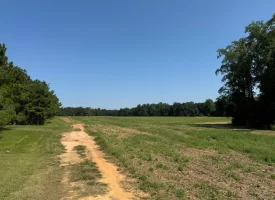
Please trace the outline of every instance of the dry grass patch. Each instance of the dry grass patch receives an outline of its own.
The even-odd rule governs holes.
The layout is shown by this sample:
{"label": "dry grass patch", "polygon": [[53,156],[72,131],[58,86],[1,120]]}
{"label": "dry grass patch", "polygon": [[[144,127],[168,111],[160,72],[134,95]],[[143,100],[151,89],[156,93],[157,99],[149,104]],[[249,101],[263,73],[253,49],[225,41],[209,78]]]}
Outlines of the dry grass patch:
{"label": "dry grass patch", "polygon": [[[190,188],[190,193],[196,196],[199,193],[204,195],[204,199],[212,199],[216,197],[215,199],[234,199],[238,198],[245,199],[265,199],[265,197],[275,197],[275,189],[274,187],[275,181],[270,179],[271,174],[275,169],[274,167],[270,166],[268,167],[269,171],[263,171],[266,167],[266,165],[253,162],[251,159],[244,155],[233,151],[226,154],[220,154],[214,151],[191,149],[187,149],[186,152],[191,158],[190,162],[187,165],[185,177],[188,179],[188,184],[184,183],[186,188]],[[192,184],[196,185],[197,190],[193,190]]]}
{"label": "dry grass patch", "polygon": [[60,119],[68,123],[73,123],[75,122],[71,119],[69,118],[64,117],[60,118]]}
{"label": "dry grass patch", "polygon": [[126,128],[118,126],[111,125],[93,124],[94,125],[90,125],[89,128],[94,131],[99,131],[105,133],[105,134],[115,136],[120,139],[123,139],[136,134],[147,135],[151,135],[151,133],[140,131],[136,129],[130,128]]}
{"label": "dry grass patch", "polygon": [[275,131],[273,130],[274,131],[270,130],[254,130],[249,133],[253,134],[266,135],[272,136],[275,136]]}

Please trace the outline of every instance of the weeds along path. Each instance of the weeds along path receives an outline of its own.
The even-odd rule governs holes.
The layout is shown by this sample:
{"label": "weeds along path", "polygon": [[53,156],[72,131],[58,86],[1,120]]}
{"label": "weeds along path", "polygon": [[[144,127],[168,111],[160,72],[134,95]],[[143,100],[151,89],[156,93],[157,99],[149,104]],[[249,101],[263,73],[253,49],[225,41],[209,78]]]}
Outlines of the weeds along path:
{"label": "weeds along path", "polygon": [[[125,180],[125,176],[121,174],[118,170],[117,166],[109,162],[104,159],[104,152],[100,151],[98,146],[95,142],[93,137],[88,135],[85,131],[83,124],[72,124],[74,131],[65,133],[64,132],[61,142],[65,147],[65,153],[61,157],[61,164],[66,171],[65,176],[63,182],[70,188],[68,192],[68,197],[64,197],[63,199],[72,199],[95,200],[124,200],[133,199],[134,195],[130,192],[125,191],[121,186],[121,182]],[[101,195],[93,196],[89,196],[78,198],[77,192],[74,188],[81,188],[81,183],[73,182],[69,179],[71,173],[69,169],[70,165],[73,165],[81,162],[82,159],[73,148],[80,145],[85,147],[85,154],[86,158],[90,160],[96,164],[100,173],[103,175],[99,182],[107,185],[107,190],[105,194]],[[70,122],[70,120],[62,118],[65,121]]]}

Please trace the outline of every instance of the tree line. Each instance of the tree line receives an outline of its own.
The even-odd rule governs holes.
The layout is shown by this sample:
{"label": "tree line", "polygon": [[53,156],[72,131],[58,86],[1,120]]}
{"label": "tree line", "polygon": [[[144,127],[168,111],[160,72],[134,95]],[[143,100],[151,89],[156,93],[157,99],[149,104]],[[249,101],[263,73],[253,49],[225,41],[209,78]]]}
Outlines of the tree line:
{"label": "tree line", "polygon": [[53,91],[45,81],[36,80],[32,80],[25,70],[24,70],[19,67],[14,65],[13,62],[9,62],[8,58],[6,54],[7,49],[5,45],[0,43],[0,128],[8,124],[44,124],[46,120],[53,117],[57,112],[60,106],[59,100]]}
{"label": "tree line", "polygon": [[232,116],[232,122],[236,125],[245,125],[250,127],[270,129],[272,124],[275,122],[275,14],[271,19],[265,22],[263,21],[257,21],[250,24],[244,29],[247,36],[233,42],[225,48],[218,50],[218,58],[222,58],[222,66],[215,72],[223,76],[222,81],[224,82],[224,86],[219,90],[220,96],[217,100],[227,102],[227,111],[228,115]]}
{"label": "tree line", "polygon": [[113,110],[85,107],[87,108],[79,107],[62,107],[56,115],[63,116],[226,116],[226,105],[223,104],[226,102],[218,101],[214,102],[214,101],[208,98],[205,102],[201,103],[188,102],[182,103],[176,103],[176,102],[171,105],[161,102],[157,104],[146,104],[140,105],[140,104],[135,107],[131,108],[122,108],[118,110]]}

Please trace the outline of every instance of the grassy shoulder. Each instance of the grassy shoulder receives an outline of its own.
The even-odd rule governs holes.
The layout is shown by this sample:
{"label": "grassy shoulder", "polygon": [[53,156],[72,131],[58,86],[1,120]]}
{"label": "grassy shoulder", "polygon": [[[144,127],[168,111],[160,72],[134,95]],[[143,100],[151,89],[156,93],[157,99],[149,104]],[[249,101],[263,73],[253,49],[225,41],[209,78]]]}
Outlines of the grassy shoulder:
{"label": "grassy shoulder", "polygon": [[63,190],[61,182],[63,173],[57,156],[63,152],[63,147],[60,143],[61,134],[70,129],[70,125],[58,118],[54,118],[43,126],[20,126],[10,127],[6,130],[0,131],[0,155],[1,159],[0,166],[0,199],[58,199],[62,197],[62,192]]}
{"label": "grassy shoulder", "polygon": [[[150,199],[170,199],[172,200],[193,198],[202,199],[254,199],[267,197],[272,198],[275,191],[272,185],[275,184],[274,178],[275,166],[275,134],[260,133],[253,130],[236,130],[230,126],[219,126],[220,122],[229,122],[230,120],[226,118],[196,117],[109,117],[81,117],[72,119],[86,123],[86,129],[91,135],[95,136],[97,142],[106,153],[108,158],[117,164],[127,175],[136,179],[136,187],[137,187],[150,195]],[[214,126],[205,125],[205,123],[214,123]]]}

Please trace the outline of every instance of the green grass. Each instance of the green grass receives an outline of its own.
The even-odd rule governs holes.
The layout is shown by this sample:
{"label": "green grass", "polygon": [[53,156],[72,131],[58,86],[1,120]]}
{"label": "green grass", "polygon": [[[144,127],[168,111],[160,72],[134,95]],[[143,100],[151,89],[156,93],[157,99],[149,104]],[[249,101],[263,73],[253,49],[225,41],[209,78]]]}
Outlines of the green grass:
{"label": "green grass", "polygon": [[180,189],[176,190],[176,195],[178,198],[182,198],[183,199],[185,195],[185,194],[184,190]]}
{"label": "green grass", "polygon": [[196,184],[193,186],[197,189],[198,193],[199,199],[206,200],[224,200],[228,198],[224,197],[220,191],[220,188],[209,183],[205,182],[201,182]]}
{"label": "green grass", "polygon": [[[137,180],[137,187],[150,195],[150,199],[169,199],[174,200],[185,198],[190,194],[194,195],[201,199],[220,199],[235,198],[238,191],[228,191],[228,189],[219,187],[219,182],[210,176],[216,176],[219,181],[233,182],[231,184],[244,184],[246,180],[246,176],[239,176],[243,173],[248,173],[256,179],[259,178],[257,173],[271,181],[271,174],[262,174],[259,170],[259,165],[275,167],[275,137],[266,135],[253,134],[252,130],[233,130],[231,125],[219,125],[219,122],[230,122],[230,118],[216,117],[72,117],[73,121],[78,121],[86,124],[86,131],[90,134],[94,136],[97,143],[106,154],[108,159],[116,163],[128,176],[133,177]],[[210,172],[214,171],[216,174],[208,174],[208,171],[202,173],[204,176],[196,176],[196,172],[201,174],[205,167]],[[228,154],[233,156],[236,154],[244,157],[247,159],[242,161],[241,157],[226,157]],[[217,122],[217,125],[204,125],[208,122]],[[248,193],[246,198],[250,198]],[[132,132],[129,130],[136,130]]]}
{"label": "green grass", "polygon": [[80,156],[80,157],[84,158],[87,156],[85,154],[86,146],[82,145],[77,145],[79,146],[76,146],[73,148],[76,152],[77,150],[77,152]]}
{"label": "green grass", "polygon": [[59,166],[59,162],[57,156],[58,155],[63,152],[63,147],[59,141],[62,133],[70,129],[69,125],[56,117],[44,126],[21,126],[9,127],[9,129],[0,132],[0,156],[1,160],[0,165],[0,199],[50,199],[54,200],[62,197],[63,191],[62,185],[60,184],[62,176],[62,170]]}

